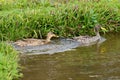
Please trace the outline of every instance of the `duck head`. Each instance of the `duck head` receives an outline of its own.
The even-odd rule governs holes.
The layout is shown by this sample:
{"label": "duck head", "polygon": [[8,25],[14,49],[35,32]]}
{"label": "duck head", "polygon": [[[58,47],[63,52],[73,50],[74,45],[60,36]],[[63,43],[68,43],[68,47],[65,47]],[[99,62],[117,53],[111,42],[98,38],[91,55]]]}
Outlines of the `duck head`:
{"label": "duck head", "polygon": [[100,32],[99,31],[101,27],[102,26],[98,24],[96,25],[95,26],[94,31],[96,32]]}
{"label": "duck head", "polygon": [[98,37],[99,35],[100,37],[99,30],[101,29],[101,25],[97,24],[96,26],[95,24],[94,31]]}
{"label": "duck head", "polygon": [[52,32],[49,32],[47,35],[46,41],[49,42],[50,42],[51,38],[54,37],[60,37],[56,35]]}

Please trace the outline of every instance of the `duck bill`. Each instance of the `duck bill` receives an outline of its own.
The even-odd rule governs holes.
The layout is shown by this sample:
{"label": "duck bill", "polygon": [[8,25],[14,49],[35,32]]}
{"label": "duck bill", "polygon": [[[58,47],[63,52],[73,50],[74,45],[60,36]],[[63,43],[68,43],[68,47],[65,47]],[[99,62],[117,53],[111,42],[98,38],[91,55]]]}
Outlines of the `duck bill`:
{"label": "duck bill", "polygon": [[106,31],[107,31],[107,29],[103,27],[101,27],[101,30]]}

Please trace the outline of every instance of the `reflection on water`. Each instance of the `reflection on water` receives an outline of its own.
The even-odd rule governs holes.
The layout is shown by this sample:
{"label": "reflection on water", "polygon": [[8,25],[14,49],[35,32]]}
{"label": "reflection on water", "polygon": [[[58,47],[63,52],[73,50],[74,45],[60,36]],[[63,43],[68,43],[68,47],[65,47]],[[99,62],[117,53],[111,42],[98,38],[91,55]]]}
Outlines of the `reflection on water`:
{"label": "reflection on water", "polygon": [[42,55],[35,55],[23,56],[21,59],[21,64],[24,68],[22,72],[23,72],[24,76],[22,79],[23,80],[120,80],[120,42],[120,38],[119,33],[117,34],[111,34],[104,36],[108,39],[105,42],[100,45],[93,45],[85,47],[79,47],[75,50],[70,51],[62,52],[58,54],[54,54],[50,55],[46,54]]}

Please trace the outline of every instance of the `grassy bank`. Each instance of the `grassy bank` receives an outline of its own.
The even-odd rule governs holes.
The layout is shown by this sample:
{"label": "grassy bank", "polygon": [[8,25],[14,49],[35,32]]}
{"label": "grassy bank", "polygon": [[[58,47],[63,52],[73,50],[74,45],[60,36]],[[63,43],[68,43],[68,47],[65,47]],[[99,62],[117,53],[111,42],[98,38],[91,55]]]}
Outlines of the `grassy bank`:
{"label": "grassy bank", "polygon": [[[0,0],[0,41],[5,40],[17,40],[19,39],[32,37],[35,38],[43,38],[45,37],[47,32],[52,31],[60,36],[69,37],[88,34],[93,35],[94,33],[93,28],[95,24],[101,24],[107,31],[105,32],[109,32],[113,31],[115,32],[120,31],[120,1],[118,0],[90,0],[92,1],[84,0]],[[15,79],[19,77],[18,60],[18,55],[16,51],[15,51],[9,46],[4,43],[0,43],[0,80],[11,80]],[[103,32],[105,31],[100,31]]]}
{"label": "grassy bank", "polygon": [[120,2],[119,0],[102,0],[96,1],[74,0],[64,0],[62,1],[52,0],[9,0],[2,0],[0,6],[1,6],[0,17],[0,29],[1,27],[0,35],[0,39],[3,40],[15,40],[29,37],[40,38],[45,37],[45,35],[48,31],[52,31],[59,35],[60,36],[70,37],[79,35],[90,34],[94,34],[93,31],[93,29],[94,25],[98,23],[108,30],[108,32],[113,31],[119,31],[120,29],[120,4],[119,6]]}
{"label": "grassy bank", "polygon": [[10,46],[5,43],[0,43],[0,80],[14,80],[19,78],[20,76],[18,66],[19,66],[18,63],[18,56],[17,52],[12,49],[11,46]]}

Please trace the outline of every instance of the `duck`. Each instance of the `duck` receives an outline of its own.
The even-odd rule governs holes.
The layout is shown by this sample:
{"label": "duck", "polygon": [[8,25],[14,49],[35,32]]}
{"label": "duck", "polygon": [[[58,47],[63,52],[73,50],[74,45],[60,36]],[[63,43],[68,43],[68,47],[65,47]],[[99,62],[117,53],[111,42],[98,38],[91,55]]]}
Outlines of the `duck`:
{"label": "duck", "polygon": [[47,35],[46,39],[36,39],[32,38],[20,40],[16,41],[15,44],[21,47],[30,46],[34,46],[47,44],[51,42],[51,38],[54,37],[60,37],[56,35],[52,32],[49,32]]}
{"label": "duck", "polygon": [[100,40],[101,38],[99,31],[101,27],[102,30],[101,25],[97,24],[96,26],[95,24],[94,31],[96,35],[94,36],[90,36],[86,35],[88,36],[83,36],[73,37],[72,39],[83,44],[88,44],[96,42]]}

